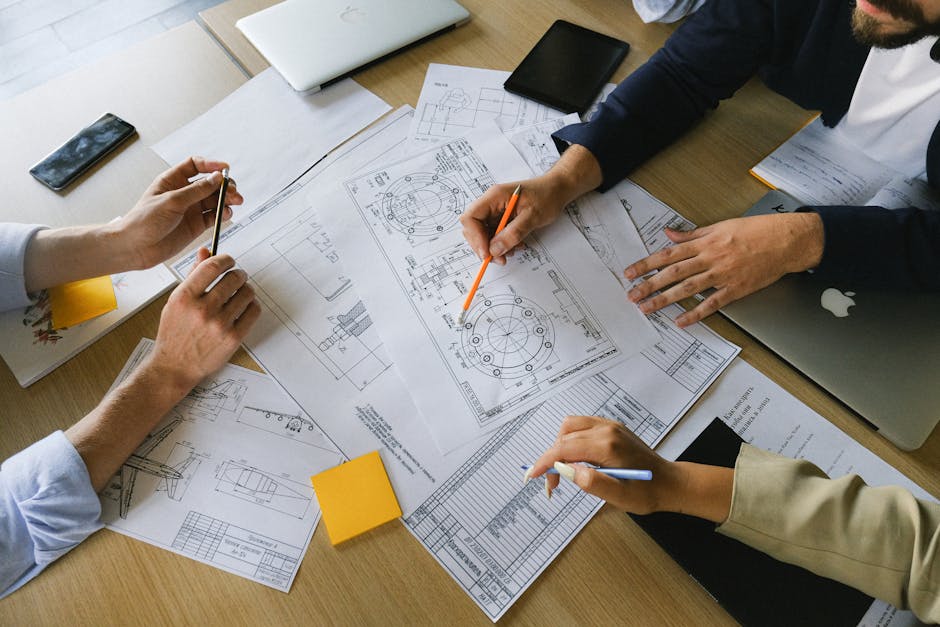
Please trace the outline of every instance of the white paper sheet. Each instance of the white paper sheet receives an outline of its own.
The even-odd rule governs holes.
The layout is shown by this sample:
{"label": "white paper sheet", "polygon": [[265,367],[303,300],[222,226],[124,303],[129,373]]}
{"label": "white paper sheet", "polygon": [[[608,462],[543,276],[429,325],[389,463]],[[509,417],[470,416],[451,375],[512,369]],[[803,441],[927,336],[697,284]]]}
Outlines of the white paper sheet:
{"label": "white paper sheet", "polygon": [[[856,473],[871,485],[899,485],[909,490],[917,497],[936,501],[930,494],[748,364],[738,359],[724,374],[703,398],[701,402],[666,439],[657,451],[665,457],[675,459],[715,417],[719,417],[749,443],[760,448],[793,458],[808,459],[834,478]],[[877,600],[861,625],[872,626],[917,624],[910,612],[902,612]]]}
{"label": "white paper sheet", "polygon": [[44,291],[34,303],[26,308],[0,313],[0,353],[21,386],[26,387],[64,363],[151,302],[176,283],[176,279],[166,266],[159,264],[151,269],[112,275],[112,282],[118,306],[115,310],[70,328],[54,329],[48,295]]}
{"label": "white paper sheet", "polygon": [[495,121],[501,129],[505,130],[521,126],[528,126],[540,121],[565,116],[562,112],[506,91],[502,85],[511,73],[503,71],[431,63],[428,68],[409,135],[409,149],[413,151],[439,144],[463,135],[489,121]]}
{"label": "white paper sheet", "polygon": [[[374,342],[371,313],[360,309],[353,284],[337,292],[345,281],[340,259],[324,233],[311,225],[319,214],[328,220],[337,207],[317,203],[319,189],[366,166],[393,161],[402,154],[412,111],[404,107],[329,156],[296,184],[257,210],[246,223],[233,225],[223,233],[226,249],[261,280],[252,279],[262,304],[262,317],[246,343],[254,357],[311,416],[348,458],[379,448],[405,516],[416,515],[408,524],[427,550],[445,564],[447,544],[439,540],[458,530],[475,528],[483,516],[503,521],[486,537],[486,551],[496,574],[499,564],[513,563],[521,571],[506,584],[507,595],[494,600],[479,595],[479,582],[493,578],[488,570],[478,579],[454,578],[494,621],[507,610],[578,531],[598,504],[566,491],[572,507],[547,509],[520,481],[517,465],[535,459],[555,435],[564,413],[600,413],[622,420],[652,446],[658,442],[734,355],[735,348],[709,332],[695,339],[721,360],[699,390],[691,391],[684,384],[682,359],[700,352],[691,345],[675,345],[675,368],[639,355],[610,371],[586,379],[540,411],[444,457],[433,443],[394,367],[387,368],[369,382],[343,374],[344,355],[354,357],[385,355]],[[491,484],[507,486],[470,506],[462,500],[466,492],[453,487]],[[284,265],[271,250],[288,251],[291,259],[303,259],[304,279],[271,270]],[[499,514],[518,513],[520,504],[531,504],[541,516],[518,518],[518,527]],[[537,537],[525,552],[519,552],[519,537]],[[183,272],[192,262],[183,259],[176,268]],[[507,523],[513,531],[498,532]],[[321,294],[336,295],[329,301]],[[289,248],[280,244],[290,238]]]}
{"label": "white paper sheet", "polygon": [[[101,495],[102,519],[110,529],[285,592],[289,590],[321,514],[308,477],[343,461],[342,455],[269,376],[229,364],[203,382],[181,401],[131,456]],[[139,344],[115,382],[121,382],[151,350],[154,342],[144,339]]]}
{"label": "white paper sheet", "polygon": [[245,198],[244,205],[234,208],[234,220],[238,221],[293,181],[335,147],[391,109],[385,102],[349,78],[311,95],[298,94],[272,67],[260,73],[208,111],[154,145],[153,149],[169,164],[174,165],[193,155],[200,155],[228,162],[239,191]]}
{"label": "white paper sheet", "polygon": [[[582,376],[602,370],[656,342],[652,327],[634,306],[626,304],[621,286],[604,271],[582,237],[564,220],[527,238],[526,247],[503,267],[492,264],[462,324],[456,320],[480,263],[464,240],[458,219],[468,203],[500,179],[526,178],[529,170],[494,125],[400,162],[345,181],[343,194],[332,195],[325,203],[340,208],[329,226],[335,227],[337,248],[356,263],[346,265],[372,311],[383,311],[377,323],[385,343],[440,448],[447,452],[510,420]],[[452,407],[444,416],[441,407]]]}

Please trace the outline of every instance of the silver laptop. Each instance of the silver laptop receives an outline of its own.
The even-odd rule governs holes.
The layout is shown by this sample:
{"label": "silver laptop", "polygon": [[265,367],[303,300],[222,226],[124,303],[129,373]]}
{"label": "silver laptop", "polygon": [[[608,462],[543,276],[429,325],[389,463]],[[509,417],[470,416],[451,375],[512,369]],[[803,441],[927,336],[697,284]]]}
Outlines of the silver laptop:
{"label": "silver laptop", "polygon": [[[899,291],[880,291],[818,281],[808,274],[786,275],[776,283],[725,307],[722,313],[848,406],[897,446],[908,450],[920,447],[940,420],[940,295]],[[744,215],[794,211],[801,203],[781,192],[771,191]]]}
{"label": "silver laptop", "polygon": [[241,19],[235,24],[254,46],[284,77],[295,90],[307,92],[315,91],[403,48],[460,25],[469,20],[469,12],[453,0],[288,0]]}

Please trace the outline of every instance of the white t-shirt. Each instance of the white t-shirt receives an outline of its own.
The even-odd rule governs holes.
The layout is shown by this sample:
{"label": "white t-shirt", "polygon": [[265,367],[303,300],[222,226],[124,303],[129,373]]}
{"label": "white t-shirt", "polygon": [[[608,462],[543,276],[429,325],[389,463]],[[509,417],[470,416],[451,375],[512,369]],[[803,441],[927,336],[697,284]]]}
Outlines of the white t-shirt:
{"label": "white t-shirt", "polygon": [[872,48],[864,66],[847,112],[834,129],[847,141],[873,159],[909,178],[926,179],[926,151],[932,133],[940,117],[940,65],[931,59],[929,53],[937,37],[926,37],[918,42],[902,48],[891,50]]}

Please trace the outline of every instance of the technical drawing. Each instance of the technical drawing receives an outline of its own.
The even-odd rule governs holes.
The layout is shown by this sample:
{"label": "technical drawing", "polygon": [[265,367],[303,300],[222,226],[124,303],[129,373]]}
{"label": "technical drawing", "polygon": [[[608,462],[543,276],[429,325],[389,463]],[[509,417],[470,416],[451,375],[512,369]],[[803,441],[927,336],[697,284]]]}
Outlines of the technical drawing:
{"label": "technical drawing", "polygon": [[369,314],[355,292],[350,279],[341,273],[338,256],[332,241],[310,211],[306,211],[302,217],[291,221],[266,240],[240,256],[240,263],[251,272],[253,286],[259,298],[336,380],[345,379],[361,390],[390,367],[391,362],[385,355]]}
{"label": "technical drawing", "polygon": [[496,118],[501,129],[507,129],[534,124],[559,115],[557,111],[507,92],[500,87],[482,87],[469,91],[458,87],[448,89],[434,102],[429,102],[419,105],[418,121],[416,135],[420,137],[440,139],[456,137],[475,127],[484,121]]}
{"label": "technical drawing", "polygon": [[191,417],[198,417],[213,421],[217,418],[223,410],[235,413],[247,389],[246,383],[231,378],[219,381],[211,380],[203,384],[198,385],[177,405],[188,408],[187,415]]}
{"label": "technical drawing", "polygon": [[384,195],[382,202],[382,213],[389,226],[405,234],[423,236],[434,235],[449,229],[455,225],[468,200],[460,187],[445,176],[432,173],[413,173],[403,177],[390,185]]}
{"label": "technical drawing", "polygon": [[540,368],[553,356],[554,332],[550,318],[539,306],[527,299],[511,295],[500,295],[479,300],[469,310],[461,335],[461,344],[468,361],[483,373],[496,378],[516,378],[527,375]]}
{"label": "technical drawing", "polygon": [[246,576],[284,591],[288,590],[294,574],[303,555],[303,549],[266,535],[231,524],[226,521],[193,511],[189,511],[172,542],[171,548],[183,554]]}
{"label": "technical drawing", "polygon": [[[271,247],[300,279],[326,301],[332,302],[351,287],[351,279],[337,272],[339,257],[328,234],[315,219],[308,217],[275,234],[268,242]],[[328,273],[321,270],[324,266],[332,269]]]}
{"label": "technical drawing", "polygon": [[230,495],[271,510],[280,512],[299,519],[303,517],[312,502],[313,494],[312,487],[284,478],[272,473],[268,473],[243,463],[228,460],[218,467],[215,475],[218,480],[216,491]]}
{"label": "technical drawing", "polygon": [[168,456],[161,461],[152,454],[183,421],[181,417],[176,417],[170,423],[148,436],[142,445],[126,460],[119,473],[120,478],[119,483],[112,483],[106,493],[119,502],[119,516],[126,520],[138,481],[138,473],[142,472],[158,479],[154,492],[166,492],[167,497],[175,501],[181,501],[201,462],[200,458],[191,446],[180,443],[175,443]]}
{"label": "technical drawing", "polygon": [[566,208],[570,219],[589,242],[605,266],[610,266],[616,255],[615,248],[609,230],[598,220],[589,218],[582,210],[578,202],[573,202]]}
{"label": "technical drawing", "polygon": [[331,452],[335,452],[335,448],[331,445],[316,423],[302,412],[291,414],[269,409],[245,406],[236,421],[262,430],[269,433]]}

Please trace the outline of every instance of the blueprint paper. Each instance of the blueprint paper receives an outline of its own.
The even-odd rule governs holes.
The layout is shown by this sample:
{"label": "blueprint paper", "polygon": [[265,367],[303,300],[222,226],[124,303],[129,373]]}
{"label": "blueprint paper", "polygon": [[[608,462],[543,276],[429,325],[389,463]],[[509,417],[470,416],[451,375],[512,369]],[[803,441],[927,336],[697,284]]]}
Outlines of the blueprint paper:
{"label": "blueprint paper", "polygon": [[[413,152],[448,141],[493,121],[504,131],[564,117],[567,121],[563,126],[580,121],[575,113],[570,119],[563,112],[507,91],[502,86],[511,73],[504,71],[432,63],[429,66],[418,102],[416,114],[409,131],[409,151]],[[617,85],[607,84],[582,118],[587,121],[595,114],[599,105]]]}
{"label": "blueprint paper", "polygon": [[462,324],[457,323],[458,313],[480,263],[464,240],[458,219],[468,204],[498,180],[525,178],[529,170],[495,126],[480,130],[404,160],[345,181],[343,194],[332,195],[327,202],[337,208],[337,219],[328,222],[336,228],[337,248],[358,262],[347,267],[371,308],[383,312],[377,322],[383,339],[439,447],[446,453],[532,408],[555,391],[588,374],[599,371],[655,343],[656,336],[651,326],[635,307],[626,303],[622,287],[601,267],[584,240],[568,222],[559,222],[526,239],[526,247],[502,266],[492,264]]}
{"label": "blueprint paper", "polygon": [[[647,247],[659,247],[670,242],[661,232],[665,223],[676,228],[690,228],[695,227],[666,205],[632,182],[626,179],[606,193],[589,192],[566,207],[568,217],[589,243],[603,264],[627,291],[633,283],[624,277],[622,270],[647,254]],[[726,341],[701,323],[681,330],[672,321],[684,311],[677,303],[646,316],[660,334],[660,341],[654,346],[643,351],[643,359],[630,359],[630,389],[658,394],[659,402],[669,404],[670,399],[686,403],[667,410],[662,405],[656,405],[668,416],[674,411],[682,415],[739,351],[738,347]],[[507,137],[529,164],[539,172],[547,171],[559,156],[549,135],[571,121],[563,118],[505,132]],[[645,241],[632,220],[638,220],[644,227]],[[685,395],[690,392],[695,395],[690,398]]]}
{"label": "blueprint paper", "polygon": [[[654,362],[640,354],[608,372],[592,376],[569,389],[555,404],[508,425],[485,440],[477,440],[445,456],[436,448],[408,393],[375,333],[371,312],[364,308],[352,282],[336,294],[348,280],[342,261],[319,224],[332,220],[338,206],[320,201],[322,190],[335,180],[347,178],[357,170],[401,159],[412,111],[404,107],[337,150],[295,184],[260,207],[246,222],[229,226],[222,239],[241,266],[263,278],[251,277],[262,307],[262,317],[245,342],[252,355],[306,411],[303,415],[315,420],[348,459],[378,448],[402,508],[412,532],[441,564],[453,564],[454,547],[485,545],[487,567],[474,579],[465,573],[454,581],[494,620],[503,614],[567,544],[599,505],[566,490],[551,500],[570,499],[571,508],[546,508],[544,494],[522,486],[518,464],[536,459],[553,438],[565,413],[599,413],[624,422],[651,446],[657,443],[733,356],[735,348],[714,334],[704,333],[694,342],[669,344],[674,359]],[[676,380],[687,380],[685,360],[706,350],[720,357],[714,370],[694,392]],[[365,386],[363,379],[345,374],[365,356],[381,357],[388,366]],[[468,489],[492,483],[501,486],[473,501],[465,501]],[[304,270],[301,276],[271,271],[288,263]],[[480,593],[495,580],[500,597],[495,601]],[[520,572],[503,584],[507,564]],[[176,267],[179,272],[186,272],[193,261],[184,259]],[[533,538],[525,548],[520,549],[520,540]],[[468,540],[468,529],[478,532]]]}
{"label": "blueprint paper", "polygon": [[409,134],[409,147],[412,151],[436,145],[465,134],[469,131],[491,121],[495,121],[500,128],[504,130],[564,116],[562,112],[517,95],[506,92],[502,85],[511,73],[504,71],[431,63],[428,68]]}
{"label": "blueprint paper", "polygon": [[[340,258],[322,221],[335,219],[336,206],[314,202],[320,191],[372,163],[400,159],[413,110],[404,106],[330,155],[297,182],[273,197],[239,223],[233,224],[222,232],[222,244],[248,274],[263,313],[244,343],[254,358],[304,410],[304,416],[316,422],[349,459],[378,449],[404,512],[408,512],[427,498],[448,468],[434,445],[405,386],[385,350],[370,313],[340,263]],[[179,260],[173,269],[182,276],[194,262],[192,256]]]}
{"label": "blueprint paper", "polygon": [[236,222],[297,178],[332,149],[391,109],[385,102],[349,78],[313,94],[303,95],[293,90],[276,70],[269,68],[250,80],[208,111],[154,145],[153,150],[172,166],[194,155],[200,155],[228,162],[239,192],[246,198],[244,205],[233,207]]}
{"label": "blueprint paper", "polygon": [[112,275],[111,280],[118,305],[117,309],[73,327],[56,329],[53,325],[49,292],[42,292],[33,304],[23,308],[0,313],[0,353],[21,386],[27,387],[71,358],[151,302],[176,283],[176,279],[164,264],[149,269]]}
{"label": "blueprint paper", "polygon": [[553,166],[560,156],[551,134],[571,124],[577,123],[581,120],[575,112],[561,117],[526,126],[522,126],[502,131],[506,137],[536,174],[541,174],[546,172]]}
{"label": "blueprint paper", "polygon": [[[657,451],[665,457],[675,459],[715,417],[719,417],[749,444],[784,456],[809,460],[833,478],[856,473],[870,485],[897,485],[909,490],[918,498],[936,501],[936,499],[897,470],[747,363],[737,360],[703,398],[701,402],[667,438]],[[875,627],[919,624],[910,612],[901,611],[882,601],[875,601],[860,625]]]}
{"label": "blueprint paper", "polygon": [[[321,515],[308,476],[342,462],[343,457],[269,376],[229,364],[194,388],[161,422],[122,467],[101,494],[102,520],[110,529],[285,592],[289,590]],[[120,383],[147,355],[155,343],[145,339],[140,342],[114,384]]]}

